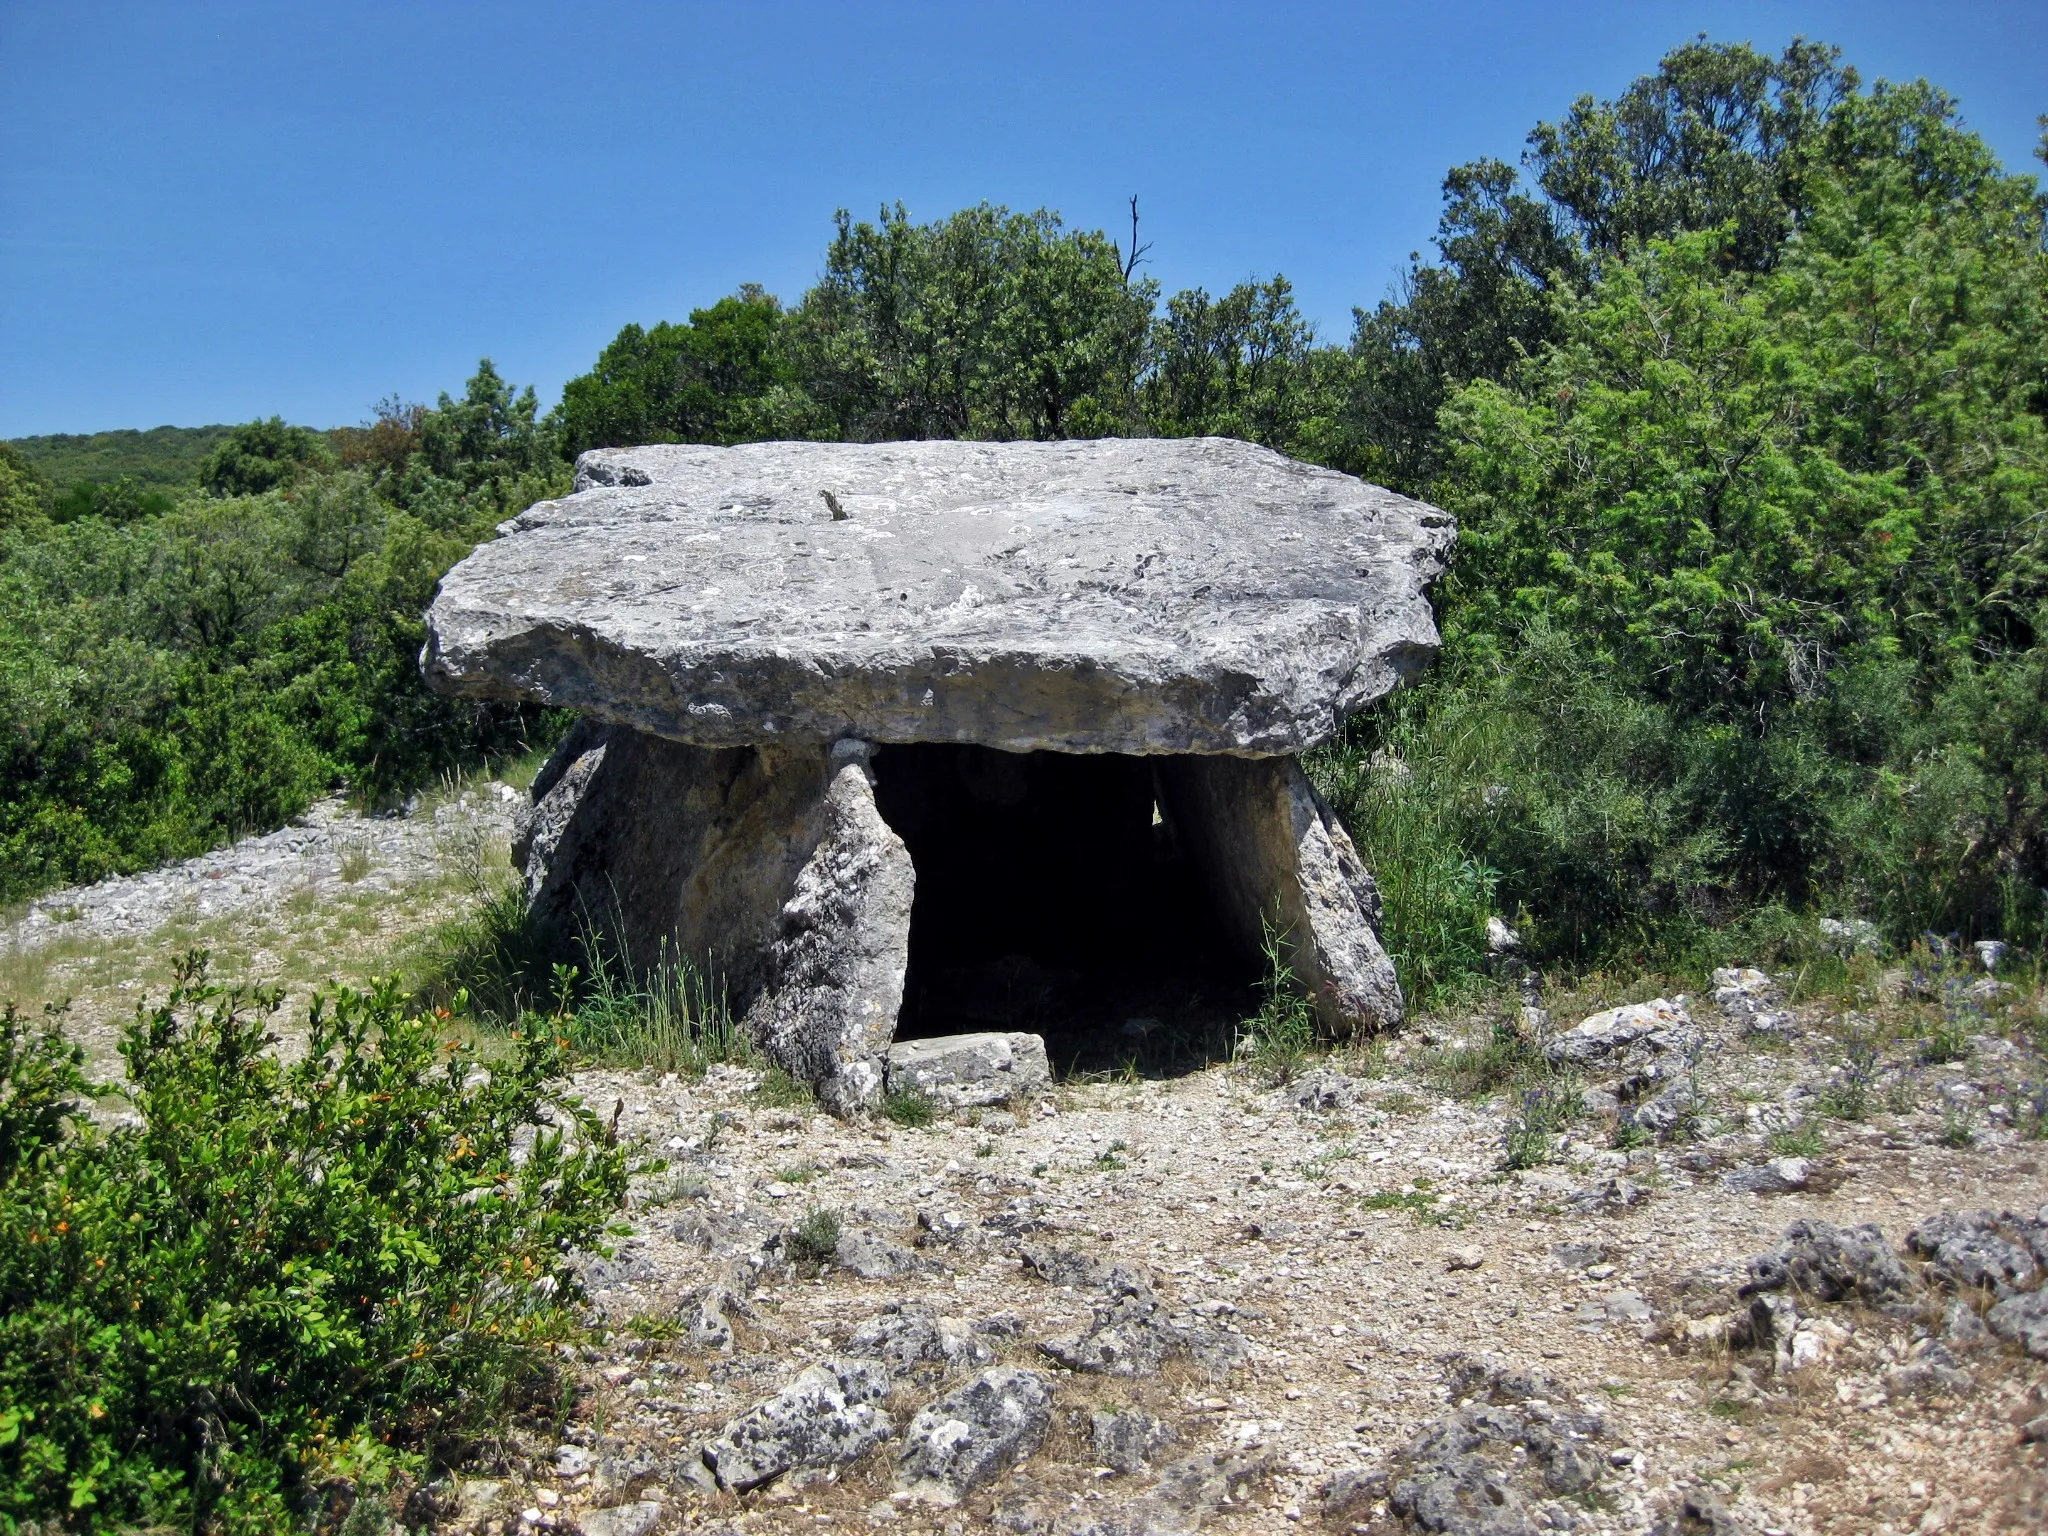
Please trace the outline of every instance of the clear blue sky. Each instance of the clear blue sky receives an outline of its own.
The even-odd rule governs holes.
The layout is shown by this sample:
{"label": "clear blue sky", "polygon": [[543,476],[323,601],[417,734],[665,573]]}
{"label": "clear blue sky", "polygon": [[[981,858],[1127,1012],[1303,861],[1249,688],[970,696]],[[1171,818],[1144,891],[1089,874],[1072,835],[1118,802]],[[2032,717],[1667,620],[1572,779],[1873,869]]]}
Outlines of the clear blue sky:
{"label": "clear blue sky", "polygon": [[1081,4],[483,4],[69,4],[0,0],[0,436],[283,416],[316,426],[357,421],[387,392],[422,399],[459,386],[482,354],[551,401],[624,322],[678,318],[750,279],[793,301],[815,276],[833,211],[900,199],[921,219],[984,199],[1115,230],[1130,193],[1140,193],[1155,274],[1169,290],[1285,271],[1326,337],[1347,336],[1351,306],[1376,300],[1434,228],[1442,172],[1478,154],[1516,155],[1527,129],[1583,92],[1609,96],[1694,32],[1777,50],[1795,33],[1838,43],[1867,78],[1924,76],[1949,89],[2013,170],[2033,168],[2034,116],[2048,109],[2048,3],[1637,3]]}

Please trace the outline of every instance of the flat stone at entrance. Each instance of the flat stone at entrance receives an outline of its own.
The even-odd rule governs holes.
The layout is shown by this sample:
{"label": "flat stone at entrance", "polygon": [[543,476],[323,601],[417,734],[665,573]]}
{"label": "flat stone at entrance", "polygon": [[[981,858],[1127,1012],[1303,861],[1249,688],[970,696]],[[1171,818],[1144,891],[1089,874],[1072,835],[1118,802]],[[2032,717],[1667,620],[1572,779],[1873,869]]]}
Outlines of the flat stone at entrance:
{"label": "flat stone at entrance", "polygon": [[888,1048],[888,1087],[893,1090],[913,1089],[927,1094],[947,1108],[979,1108],[1005,1103],[1051,1086],[1051,1075],[1044,1042],[1039,1035],[1023,1032],[980,1032],[896,1042]]}

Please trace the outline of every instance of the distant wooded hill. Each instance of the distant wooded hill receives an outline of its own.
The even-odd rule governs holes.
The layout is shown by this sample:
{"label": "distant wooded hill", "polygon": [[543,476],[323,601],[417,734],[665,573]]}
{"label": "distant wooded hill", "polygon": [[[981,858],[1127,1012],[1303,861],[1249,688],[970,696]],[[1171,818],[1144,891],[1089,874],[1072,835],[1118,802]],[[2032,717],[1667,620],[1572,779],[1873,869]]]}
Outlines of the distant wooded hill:
{"label": "distant wooded hill", "polygon": [[125,476],[140,486],[178,491],[195,486],[202,461],[234,430],[225,424],[186,428],[166,425],[146,430],[124,429],[85,434],[53,434],[18,438],[9,441],[45,475],[58,494],[84,482],[109,484]]}

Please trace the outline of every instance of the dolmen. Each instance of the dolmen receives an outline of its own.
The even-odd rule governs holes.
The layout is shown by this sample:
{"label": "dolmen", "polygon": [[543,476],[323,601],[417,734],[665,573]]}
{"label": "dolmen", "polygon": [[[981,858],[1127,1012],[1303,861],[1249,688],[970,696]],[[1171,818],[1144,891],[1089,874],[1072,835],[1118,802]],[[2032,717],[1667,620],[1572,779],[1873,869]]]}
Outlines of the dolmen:
{"label": "dolmen", "polygon": [[531,813],[515,849],[535,923],[601,937],[639,967],[672,956],[719,978],[754,1044],[841,1113],[861,1110],[890,1088],[892,1042],[969,1026],[956,1072],[933,1040],[896,1054],[929,1090],[989,1101],[1011,1074],[1043,1077],[1041,1032],[1090,1018],[1141,1036],[1190,977],[1247,987],[1286,974],[1330,1035],[1394,1026],[1403,1010],[1371,873],[1297,759],[1432,660],[1438,640],[1425,590],[1442,569],[1455,530],[1444,512],[1358,480],[1231,439],[666,446],[585,452],[570,495],[523,511],[446,575],[429,614],[422,663],[429,685],[447,694],[566,707],[581,717],[533,783]]}

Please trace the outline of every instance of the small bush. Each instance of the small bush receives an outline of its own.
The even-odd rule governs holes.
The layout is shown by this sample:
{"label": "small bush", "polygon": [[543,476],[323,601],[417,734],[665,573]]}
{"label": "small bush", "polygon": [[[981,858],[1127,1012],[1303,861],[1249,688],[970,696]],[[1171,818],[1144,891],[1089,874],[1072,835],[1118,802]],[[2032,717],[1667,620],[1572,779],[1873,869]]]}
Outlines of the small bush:
{"label": "small bush", "polygon": [[889,1121],[904,1128],[922,1129],[931,1126],[937,1118],[938,1104],[932,1096],[914,1087],[891,1088],[883,1097],[881,1104],[882,1112]]}
{"label": "small bush", "polygon": [[753,1097],[764,1105],[781,1108],[805,1108],[815,1104],[815,1096],[809,1084],[795,1078],[781,1065],[771,1064],[763,1070],[759,1081],[753,1091]]}
{"label": "small bush", "polygon": [[580,940],[589,979],[578,990],[564,1030],[579,1051],[597,1061],[699,1075],[711,1064],[743,1062],[751,1058],[746,1039],[731,1017],[722,994],[696,966],[664,951],[651,969],[636,975],[625,962],[611,957],[592,934]]}
{"label": "small bush", "polygon": [[1612,1139],[1612,1146],[1619,1150],[1632,1150],[1654,1144],[1655,1138],[1650,1131],[1633,1120],[1624,1118],[1617,1124]]}
{"label": "small bush", "polygon": [[1483,1044],[1471,1046],[1447,1046],[1431,1052],[1421,1062],[1422,1075],[1433,1086],[1458,1098],[1478,1100],[1505,1089],[1533,1087],[1547,1080],[1555,1074],[1539,1050],[1506,1023],[1496,1024]]}
{"label": "small bush", "polygon": [[1855,1037],[1847,1043],[1843,1062],[1832,1082],[1819,1093],[1816,1102],[1822,1113],[1832,1118],[1848,1121],[1861,1121],[1868,1118],[1880,1063],[1877,1046],[1867,1038]]}
{"label": "small bush", "polygon": [[1536,1167],[1551,1160],[1555,1153],[1557,1137],[1571,1123],[1576,1107],[1569,1092],[1554,1088],[1533,1088],[1523,1093],[1519,1110],[1504,1127],[1499,1168],[1510,1171]]}
{"label": "small bush", "polygon": [[480,867],[471,871],[469,901],[460,915],[443,924],[426,939],[416,965],[423,977],[416,996],[423,1005],[452,1008],[458,995],[479,1019],[508,1028],[532,1011],[549,1009],[553,967],[564,957],[559,948],[529,920],[524,888],[501,874],[495,878]]}
{"label": "small bush", "polygon": [[1966,1107],[1951,1103],[1944,1105],[1940,1138],[1943,1145],[1952,1149],[1962,1150],[1974,1146],[1977,1140],[1977,1132],[1974,1114]]}
{"label": "small bush", "polygon": [[2013,1106],[2015,1128],[2025,1140],[2048,1140],[2048,1083],[2028,1083],[2016,1089]]}
{"label": "small bush", "polygon": [[1825,1140],[1820,1127],[1809,1121],[1796,1126],[1773,1132],[1768,1139],[1769,1148],[1776,1156],[1809,1158],[1819,1156],[1825,1149]]}
{"label": "small bush", "polygon": [[1406,1210],[1418,1216],[1431,1214],[1437,1198],[1425,1190],[1418,1189],[1410,1191],[1380,1190],[1366,1196],[1360,1202],[1361,1209],[1368,1211]]}
{"label": "small bush", "polygon": [[81,1054],[50,1027],[32,1033],[9,1006],[0,1017],[0,1424],[0,1524],[264,1532],[294,1527],[315,1492],[336,1480],[375,1483],[399,1469],[419,1469],[500,1414],[508,1392],[543,1368],[539,1345],[571,1328],[572,1253],[599,1244],[632,1170],[591,1112],[553,1087],[569,1065],[559,1037],[529,1032],[489,1073],[388,983],[312,1001],[304,1055],[284,1062],[268,1029],[283,993],[213,986],[198,952],[183,960],[166,1003],[138,1011],[122,1037],[135,1123],[102,1134],[85,1118]]}
{"label": "small bush", "polygon": [[792,1228],[787,1238],[787,1249],[794,1263],[815,1265],[822,1264],[834,1258],[842,1232],[842,1223],[837,1213],[829,1209],[814,1207]]}

